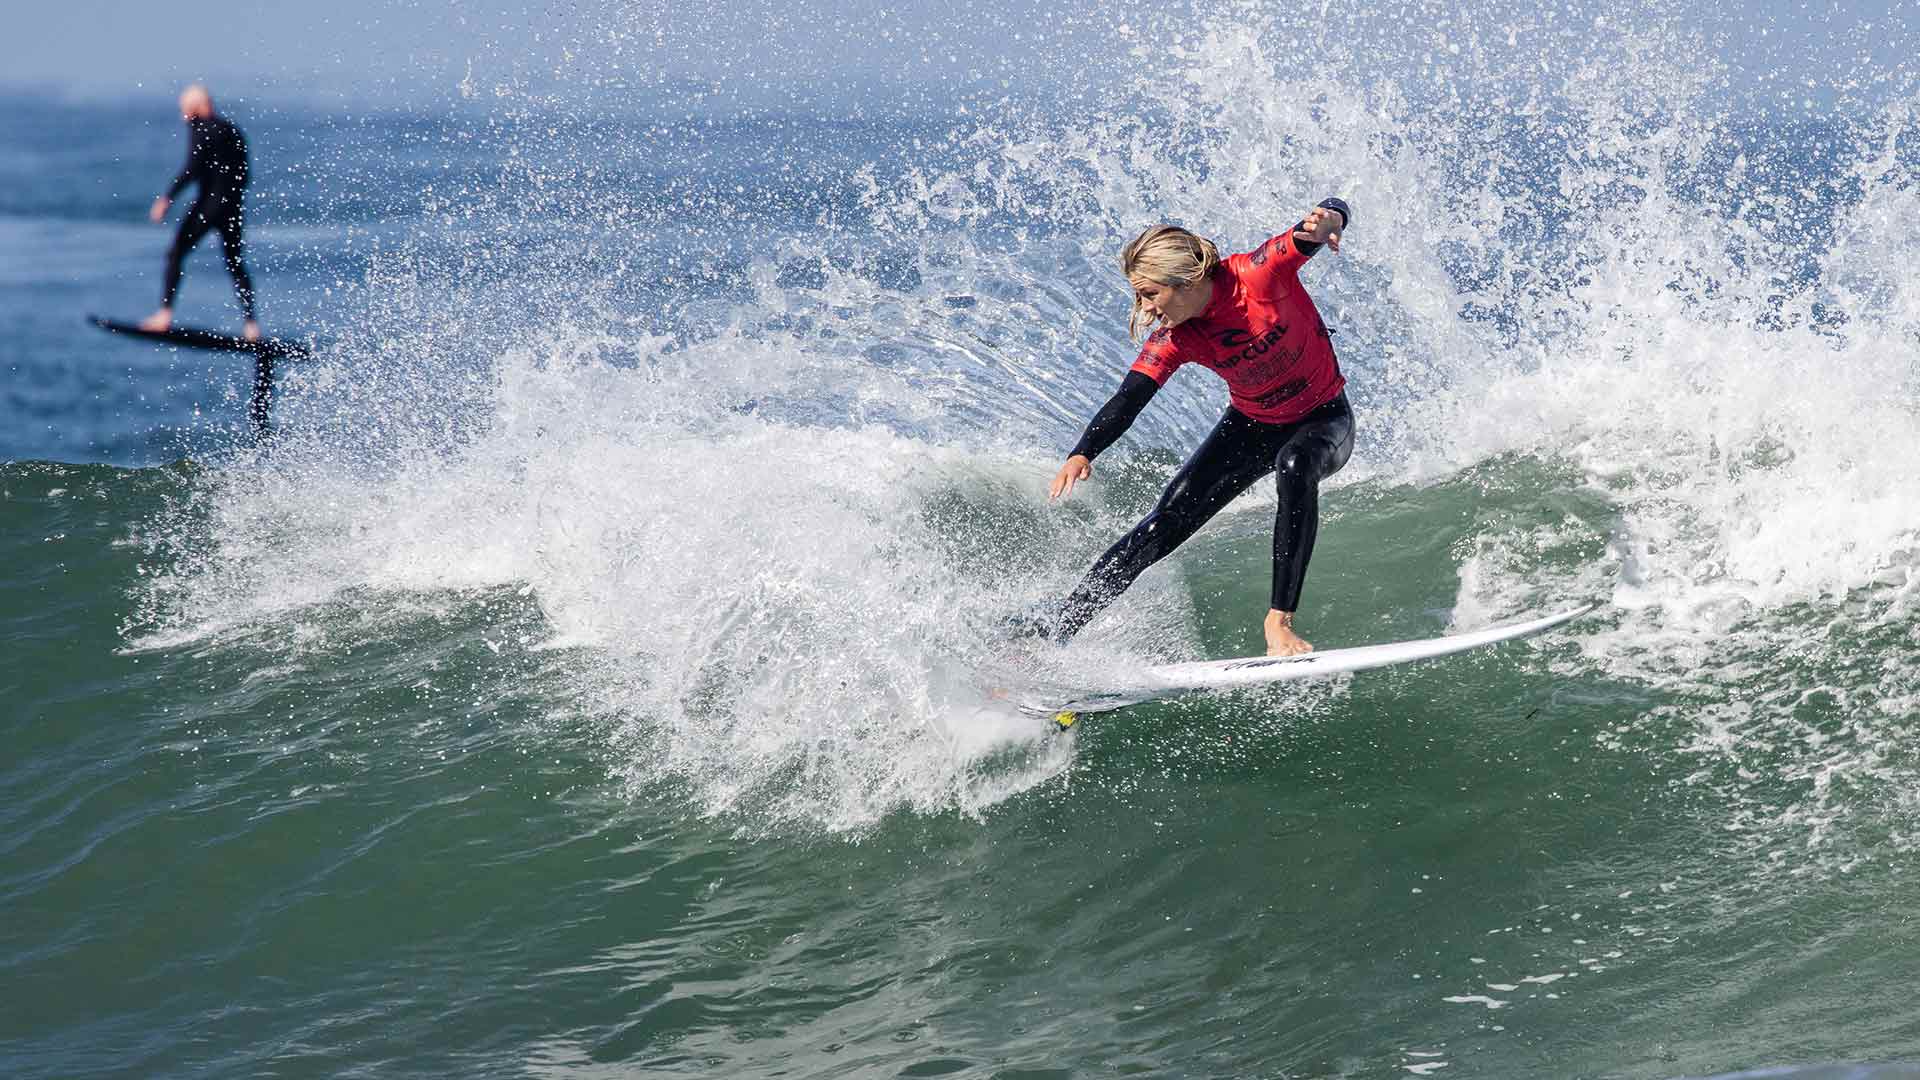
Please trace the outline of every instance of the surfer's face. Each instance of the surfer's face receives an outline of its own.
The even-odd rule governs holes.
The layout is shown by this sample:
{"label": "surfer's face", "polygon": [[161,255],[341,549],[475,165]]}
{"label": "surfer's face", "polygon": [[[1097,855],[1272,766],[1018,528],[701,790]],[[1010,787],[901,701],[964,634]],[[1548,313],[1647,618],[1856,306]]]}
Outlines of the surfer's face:
{"label": "surfer's face", "polygon": [[213,110],[210,96],[205,89],[196,84],[183,91],[177,101],[183,120],[189,122],[211,116]]}
{"label": "surfer's face", "polygon": [[1131,283],[1145,313],[1151,318],[1159,320],[1166,327],[1176,326],[1197,314],[1204,308],[1208,291],[1204,282],[1189,286],[1170,285],[1142,278],[1133,278]]}

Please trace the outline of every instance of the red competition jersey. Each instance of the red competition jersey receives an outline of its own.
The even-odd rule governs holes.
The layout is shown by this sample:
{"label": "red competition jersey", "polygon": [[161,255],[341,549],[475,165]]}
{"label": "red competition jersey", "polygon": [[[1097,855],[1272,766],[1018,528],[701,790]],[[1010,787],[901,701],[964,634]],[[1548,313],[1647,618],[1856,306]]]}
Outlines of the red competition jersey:
{"label": "red competition jersey", "polygon": [[1219,374],[1228,384],[1232,406],[1254,420],[1273,424],[1294,422],[1341,393],[1345,383],[1321,317],[1297,276],[1308,256],[1300,252],[1290,230],[1272,238],[1252,252],[1228,256],[1212,276],[1214,291],[1206,310],[1174,328],[1161,327],[1148,338],[1132,368],[1162,385],[1182,364],[1197,363]]}

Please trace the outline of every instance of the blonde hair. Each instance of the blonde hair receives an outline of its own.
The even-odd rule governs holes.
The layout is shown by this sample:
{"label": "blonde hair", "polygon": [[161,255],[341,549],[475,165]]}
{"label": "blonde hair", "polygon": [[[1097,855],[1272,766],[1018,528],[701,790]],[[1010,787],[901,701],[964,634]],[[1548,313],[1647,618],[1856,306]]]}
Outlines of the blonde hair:
{"label": "blonde hair", "polygon": [[[1148,228],[1125,246],[1121,255],[1121,269],[1130,282],[1137,277],[1172,287],[1191,287],[1206,279],[1220,263],[1219,251],[1212,242],[1178,226],[1163,224]],[[1153,319],[1145,315],[1142,298],[1135,291],[1128,327],[1130,337],[1138,339],[1143,328],[1151,327]]]}

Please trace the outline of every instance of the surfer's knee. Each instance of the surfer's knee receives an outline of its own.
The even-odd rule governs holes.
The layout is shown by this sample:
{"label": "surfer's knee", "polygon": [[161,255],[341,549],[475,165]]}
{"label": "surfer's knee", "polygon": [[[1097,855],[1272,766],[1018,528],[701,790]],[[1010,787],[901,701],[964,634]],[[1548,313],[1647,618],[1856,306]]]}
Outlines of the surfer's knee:
{"label": "surfer's knee", "polygon": [[1168,533],[1168,521],[1164,515],[1154,512],[1145,517],[1116,544],[1120,564],[1144,566],[1155,561],[1160,557],[1158,553],[1165,546]]}
{"label": "surfer's knee", "polygon": [[1318,456],[1298,445],[1289,445],[1279,452],[1275,460],[1276,483],[1284,490],[1301,488],[1316,482],[1320,478],[1321,470]]}
{"label": "surfer's knee", "polygon": [[1141,548],[1151,561],[1158,561],[1193,535],[1206,520],[1188,507],[1173,507],[1156,511],[1141,523],[1138,533]]}
{"label": "surfer's knee", "polygon": [[1342,447],[1326,440],[1312,439],[1288,444],[1280,450],[1275,459],[1276,480],[1283,488],[1314,484],[1330,475],[1346,463],[1346,455],[1342,453]]}

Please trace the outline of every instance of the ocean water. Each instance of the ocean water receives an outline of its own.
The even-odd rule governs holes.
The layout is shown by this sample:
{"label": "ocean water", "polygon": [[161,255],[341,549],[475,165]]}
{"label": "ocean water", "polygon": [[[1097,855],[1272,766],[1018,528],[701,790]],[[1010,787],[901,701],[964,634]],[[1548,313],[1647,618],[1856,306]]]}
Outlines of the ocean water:
{"label": "ocean water", "polygon": [[[589,78],[519,98],[459,87],[401,110],[232,98],[257,160],[252,259],[268,331],[314,338],[320,357],[284,373],[269,445],[246,434],[247,369],[226,358],[107,339],[82,318],[150,311],[168,233],[143,217],[183,151],[168,101],[13,100],[0,114],[0,274],[7,388],[0,400],[0,1075],[21,1076],[1886,1077],[1920,1075],[1919,930],[1920,283],[1920,100],[1910,84],[1863,78],[1792,114],[1753,109],[1671,24],[1586,24],[1582,58],[1529,68],[1473,19],[1378,70],[1294,63],[1289,20],[1239,14],[1142,40],[1137,86],[765,109],[689,88],[626,100]],[[1357,209],[1344,251],[1306,270],[1348,375],[1360,431],[1353,463],[1329,485],[1301,625],[1323,647],[1465,630],[1590,599],[1603,609],[1558,633],[1474,655],[1269,691],[1200,696],[1093,717],[1063,736],[999,703],[981,682],[1001,619],[1061,591],[1143,511],[1225,402],[1209,375],[1182,373],[1071,501],[1048,505],[1045,482],[1131,358],[1114,252],[1144,223],[1177,219],[1244,251],[1330,193]],[[1045,665],[1092,688],[1147,663],[1257,651],[1273,497],[1264,485],[1232,507]],[[190,264],[179,320],[231,328],[239,318],[211,245]]]}

